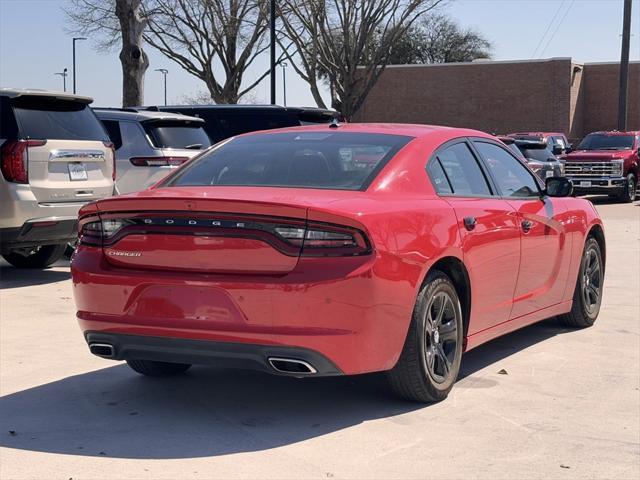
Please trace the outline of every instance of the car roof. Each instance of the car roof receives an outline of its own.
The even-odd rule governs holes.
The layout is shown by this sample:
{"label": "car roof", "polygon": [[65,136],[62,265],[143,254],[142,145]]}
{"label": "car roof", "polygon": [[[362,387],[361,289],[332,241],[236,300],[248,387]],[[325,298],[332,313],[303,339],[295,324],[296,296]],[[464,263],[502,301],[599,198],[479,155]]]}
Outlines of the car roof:
{"label": "car roof", "polygon": [[[444,133],[451,133],[451,137],[458,136],[480,137],[496,140],[496,137],[481,131],[454,127],[431,125],[391,123],[334,123],[332,124],[320,124],[304,126],[289,127],[272,130],[266,130],[246,133],[241,136],[248,136],[258,134],[300,132],[325,132],[336,133],[340,132],[397,135],[407,136],[417,138],[423,138]],[[334,128],[332,125],[338,125]]]}
{"label": "car roof", "polygon": [[592,132],[588,135],[593,134],[608,135],[612,136],[616,136],[621,135],[619,136],[636,135],[640,135],[640,131],[620,131],[615,130],[611,131],[600,131]]}
{"label": "car roof", "polygon": [[204,123],[204,120],[198,117],[189,116],[177,113],[158,111],[151,111],[122,108],[116,108],[96,107],[92,109],[100,119],[124,120],[144,122],[144,121],[159,120],[188,121],[191,122]]}
{"label": "car roof", "polygon": [[41,89],[30,89],[8,88],[0,88],[0,96],[14,98],[24,96],[37,96],[75,101],[88,104],[93,102],[93,97],[79,95],[63,92],[43,90]]}
{"label": "car roof", "polygon": [[516,132],[508,134],[510,136],[550,136],[554,135],[561,136],[565,136],[565,134],[561,132],[549,132],[533,131],[531,132]]}

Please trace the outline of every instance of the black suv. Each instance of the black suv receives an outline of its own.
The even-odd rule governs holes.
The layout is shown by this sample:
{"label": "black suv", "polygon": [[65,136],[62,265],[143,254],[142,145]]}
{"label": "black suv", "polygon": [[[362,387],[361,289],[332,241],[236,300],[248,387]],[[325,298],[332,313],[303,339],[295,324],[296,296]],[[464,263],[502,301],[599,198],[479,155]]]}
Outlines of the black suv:
{"label": "black suv", "polygon": [[273,105],[217,105],[186,105],[137,107],[142,110],[151,110],[178,113],[194,117],[202,118],[205,122],[204,128],[213,143],[237,135],[254,131],[265,130],[321,123],[329,123],[333,120],[338,118],[338,113],[332,110],[316,108],[292,107],[285,107]]}

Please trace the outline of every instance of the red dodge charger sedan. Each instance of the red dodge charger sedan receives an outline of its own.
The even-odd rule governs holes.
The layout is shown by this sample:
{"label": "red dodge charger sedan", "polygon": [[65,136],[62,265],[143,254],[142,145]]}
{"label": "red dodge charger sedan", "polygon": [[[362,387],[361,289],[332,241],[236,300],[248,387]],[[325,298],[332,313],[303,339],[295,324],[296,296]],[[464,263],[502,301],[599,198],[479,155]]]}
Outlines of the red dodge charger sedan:
{"label": "red dodge charger sedan", "polygon": [[386,370],[391,387],[404,398],[428,402],[445,399],[457,378],[463,352],[491,339],[554,315],[572,327],[588,327],[595,321],[601,304],[605,262],[605,242],[602,223],[590,201],[570,197],[572,184],[565,178],[548,178],[544,187],[506,146],[489,135],[474,130],[416,125],[366,124],[332,124],[241,135],[213,146],[148,191],[93,202],[80,210],[79,245],[71,262],[77,317],[91,352],[105,358],[124,360],[138,373],[159,376],[181,373],[195,363],[257,369],[281,375],[304,376],[349,375]]}

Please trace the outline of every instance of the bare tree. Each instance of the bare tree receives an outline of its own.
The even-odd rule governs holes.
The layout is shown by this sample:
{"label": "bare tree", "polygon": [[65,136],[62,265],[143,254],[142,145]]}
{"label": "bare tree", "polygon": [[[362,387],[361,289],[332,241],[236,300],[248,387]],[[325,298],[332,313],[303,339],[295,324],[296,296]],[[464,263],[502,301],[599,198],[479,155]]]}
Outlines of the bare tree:
{"label": "bare tree", "polygon": [[142,0],[70,0],[70,5],[65,11],[72,25],[69,31],[93,37],[96,47],[100,50],[108,50],[120,45],[120,52],[119,57],[121,62],[123,77],[122,89],[123,93],[122,100],[123,106],[143,105],[144,101],[144,76],[149,64],[149,60],[142,46],[143,34],[147,24],[147,18],[142,9]]}
{"label": "bare tree", "polygon": [[405,33],[396,43],[393,48],[390,64],[442,63],[459,62],[467,62],[479,59],[491,58],[491,43],[480,33],[472,29],[463,29],[453,20],[443,15],[430,15],[419,21],[409,29]]}
{"label": "bare tree", "polygon": [[312,94],[319,107],[326,107],[319,91],[319,83],[324,79],[329,86],[332,107],[338,110],[349,120],[359,108],[389,61],[393,46],[417,19],[445,1],[443,0],[281,0],[280,17],[285,37],[295,46],[295,52],[287,55],[298,74],[309,83]]}
{"label": "bare tree", "polygon": [[145,36],[146,41],[176,63],[205,83],[211,97],[217,103],[236,103],[261,82],[270,71],[265,71],[243,88],[242,81],[247,70],[258,56],[268,48],[265,36],[268,26],[268,0],[147,0],[150,21]]}

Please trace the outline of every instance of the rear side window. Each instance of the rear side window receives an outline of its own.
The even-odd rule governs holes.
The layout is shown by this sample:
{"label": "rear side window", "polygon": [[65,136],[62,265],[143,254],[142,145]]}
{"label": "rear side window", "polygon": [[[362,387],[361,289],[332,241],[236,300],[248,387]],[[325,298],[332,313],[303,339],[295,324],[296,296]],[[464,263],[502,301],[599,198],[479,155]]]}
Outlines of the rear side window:
{"label": "rear side window", "polygon": [[206,153],[180,170],[177,175],[168,180],[167,186],[201,186],[218,185],[295,187],[346,190],[364,190],[396,152],[413,138],[405,136],[380,134],[325,132],[294,132],[288,133],[260,134],[235,138]]}
{"label": "rear side window", "polygon": [[437,153],[435,158],[440,164],[454,195],[461,196],[486,196],[491,195],[491,190],[477,160],[467,144],[463,142],[446,147]]}
{"label": "rear side window", "polygon": [[18,124],[21,137],[37,139],[68,140],[85,140],[110,141],[102,125],[87,104],[74,101],[36,96],[23,96],[14,98],[11,101],[14,113]]}
{"label": "rear side window", "polygon": [[211,144],[210,140],[200,123],[174,122],[162,121],[164,122],[145,122],[143,126],[154,146],[158,148],[190,149],[199,150],[208,148]]}
{"label": "rear side window", "polygon": [[118,121],[107,120],[103,120],[102,122],[108,134],[110,139],[114,144],[116,151],[122,147],[122,137],[120,129],[120,125]]}

